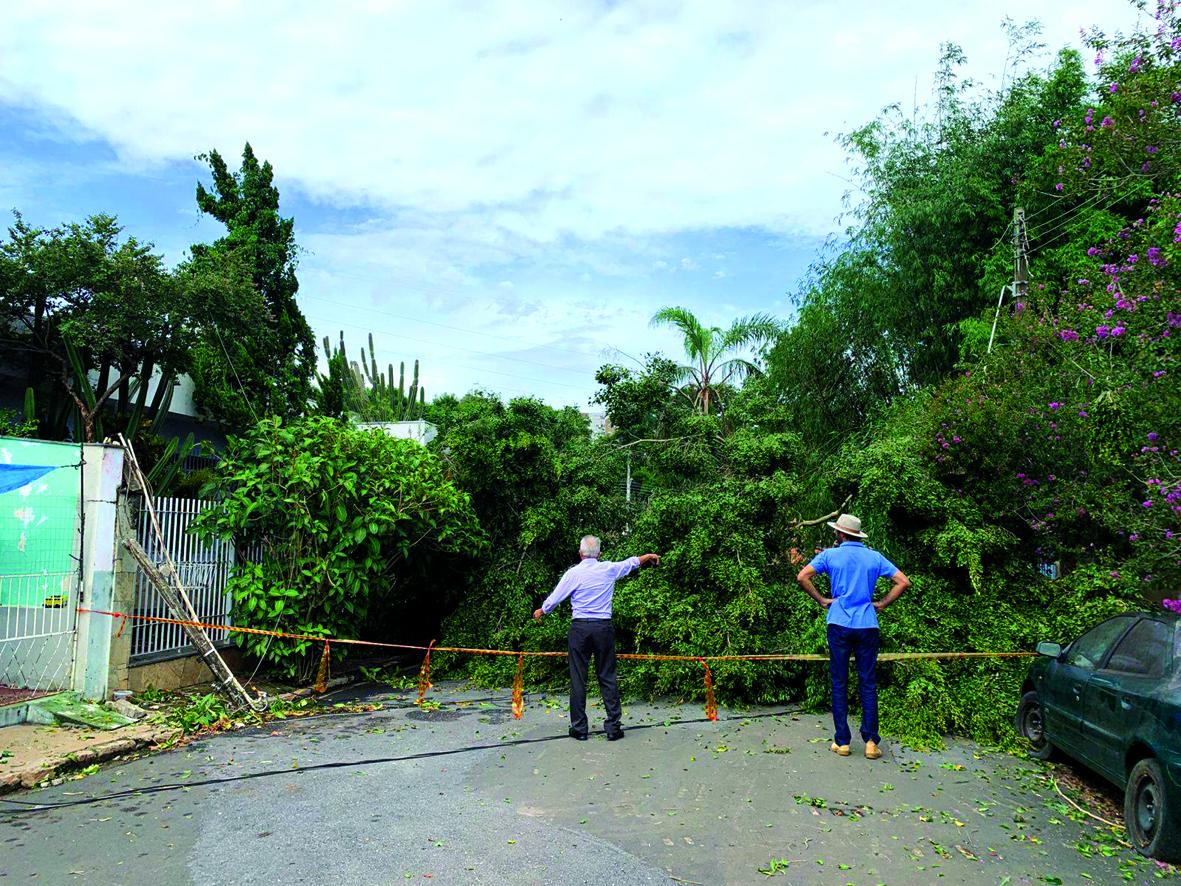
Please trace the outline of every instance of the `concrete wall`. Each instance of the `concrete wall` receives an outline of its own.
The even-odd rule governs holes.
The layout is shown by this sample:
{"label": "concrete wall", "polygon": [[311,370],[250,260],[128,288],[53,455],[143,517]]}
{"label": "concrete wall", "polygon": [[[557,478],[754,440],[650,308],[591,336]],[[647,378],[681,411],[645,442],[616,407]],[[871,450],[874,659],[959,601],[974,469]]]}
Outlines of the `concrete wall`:
{"label": "concrete wall", "polygon": [[354,426],[360,430],[377,429],[393,437],[413,440],[425,446],[433,440],[437,434],[437,427],[431,423],[423,420],[415,421],[385,422],[359,423]]}
{"label": "concrete wall", "polygon": [[[127,670],[127,688],[135,692],[140,692],[150,687],[162,690],[178,689],[210,681],[212,677],[211,671],[197,655],[133,666]],[[242,656],[237,648],[221,648],[221,655],[233,672],[240,674],[242,667]]]}

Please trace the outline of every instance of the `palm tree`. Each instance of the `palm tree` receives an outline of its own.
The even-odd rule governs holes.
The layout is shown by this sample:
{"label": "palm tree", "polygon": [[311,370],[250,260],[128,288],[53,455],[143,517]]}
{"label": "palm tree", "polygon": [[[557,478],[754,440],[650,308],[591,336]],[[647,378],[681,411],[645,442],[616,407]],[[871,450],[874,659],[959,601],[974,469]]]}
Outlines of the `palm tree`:
{"label": "palm tree", "polygon": [[696,410],[705,416],[710,413],[712,403],[718,399],[721,388],[733,379],[742,379],[761,370],[751,361],[732,355],[737,351],[762,344],[774,338],[781,330],[780,325],[767,314],[757,314],[736,319],[727,330],[717,327],[704,327],[691,311],[682,307],[667,307],[656,313],[650,324],[674,326],[683,333],[685,351],[691,365],[681,365],[678,381],[682,383]]}

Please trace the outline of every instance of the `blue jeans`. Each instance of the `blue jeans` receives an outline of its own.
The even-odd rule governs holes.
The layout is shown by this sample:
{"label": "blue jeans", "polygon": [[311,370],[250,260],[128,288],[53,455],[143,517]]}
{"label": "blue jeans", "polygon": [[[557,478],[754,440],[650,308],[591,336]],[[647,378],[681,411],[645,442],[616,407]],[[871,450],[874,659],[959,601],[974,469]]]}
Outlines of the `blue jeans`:
{"label": "blue jeans", "polygon": [[830,670],[832,685],[832,708],[835,732],[834,740],[837,745],[849,745],[851,735],[848,723],[848,674],[850,652],[855,657],[862,714],[860,733],[863,740],[879,742],[876,678],[876,665],[880,642],[880,633],[878,628],[856,629],[830,623],[826,628],[830,655]]}

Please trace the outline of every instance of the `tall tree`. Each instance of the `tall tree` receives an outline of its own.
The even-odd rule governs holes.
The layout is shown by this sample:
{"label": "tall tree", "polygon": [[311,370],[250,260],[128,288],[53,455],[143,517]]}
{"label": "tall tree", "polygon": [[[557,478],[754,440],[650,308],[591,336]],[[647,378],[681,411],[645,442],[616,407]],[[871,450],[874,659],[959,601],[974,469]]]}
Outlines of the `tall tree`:
{"label": "tall tree", "polygon": [[727,329],[703,326],[692,312],[682,307],[669,307],[657,312],[652,319],[651,324],[674,326],[683,334],[685,352],[690,362],[678,368],[677,380],[699,413],[708,415],[727,385],[759,370],[751,361],[736,355],[742,351],[768,342],[780,332],[779,324],[767,315],[759,314],[736,319]]}
{"label": "tall tree", "polygon": [[169,271],[150,245],[123,236],[116,218],[105,214],[52,229],[33,228],[18,213],[6,239],[0,242],[0,344],[4,345],[6,367],[32,392],[30,409],[44,437],[93,440],[121,430],[134,440],[141,419],[167,410],[174,379],[191,367],[192,349],[202,330],[218,324],[245,330],[262,309],[257,294],[239,266],[216,257],[193,259]]}
{"label": "tall tree", "polygon": [[230,429],[241,430],[265,415],[296,416],[304,412],[310,396],[316,356],[313,334],[296,301],[298,287],[293,219],[279,215],[279,196],[270,162],[259,163],[249,143],[244,148],[240,170],[232,173],[216,149],[199,158],[208,163],[212,174],[212,191],[198,182],[196,196],[199,209],[224,223],[228,234],[211,245],[197,244],[191,250],[196,260],[216,255],[231,256],[247,268],[266,308],[261,329],[249,338],[213,327],[195,353],[194,370],[197,406]]}

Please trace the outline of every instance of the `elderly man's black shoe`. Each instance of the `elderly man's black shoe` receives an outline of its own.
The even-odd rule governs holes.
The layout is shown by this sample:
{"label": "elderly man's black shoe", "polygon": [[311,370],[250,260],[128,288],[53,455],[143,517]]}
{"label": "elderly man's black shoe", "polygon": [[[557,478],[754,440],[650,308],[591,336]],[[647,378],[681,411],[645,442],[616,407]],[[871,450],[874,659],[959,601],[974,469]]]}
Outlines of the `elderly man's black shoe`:
{"label": "elderly man's black shoe", "polygon": [[588,740],[588,735],[585,733],[576,732],[572,727],[568,732],[568,734],[570,737],[580,741],[584,741]]}
{"label": "elderly man's black shoe", "polygon": [[624,732],[621,730],[617,732],[607,733],[607,741],[616,741],[622,739],[624,736]]}

